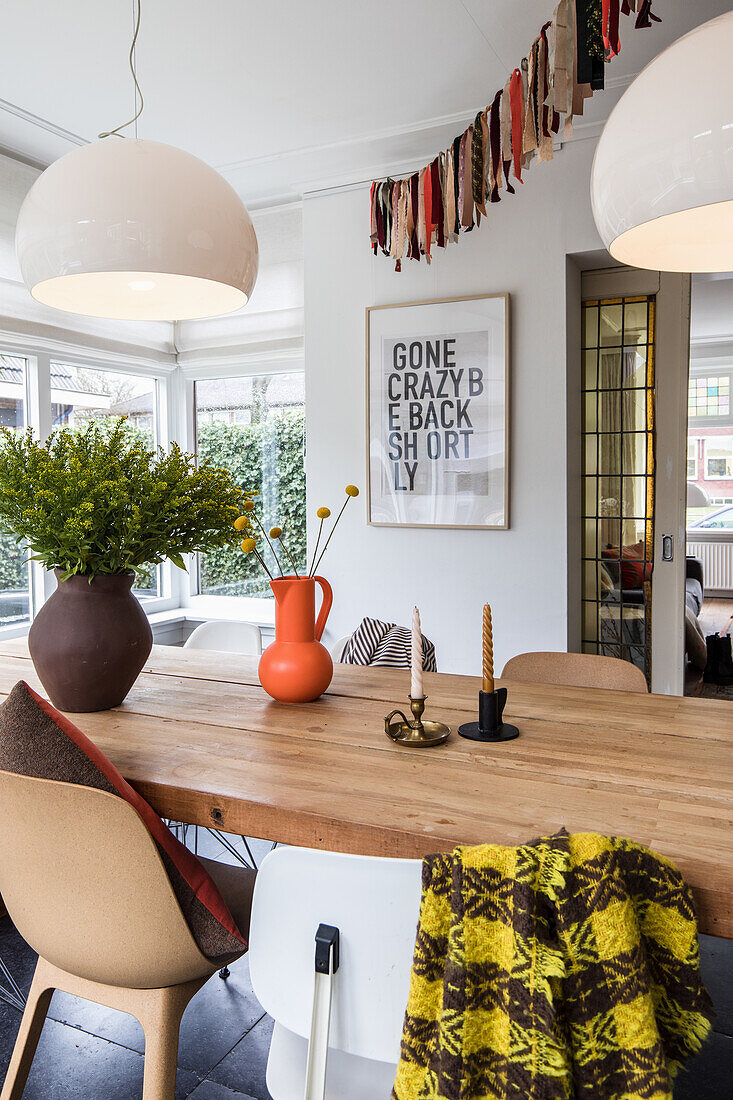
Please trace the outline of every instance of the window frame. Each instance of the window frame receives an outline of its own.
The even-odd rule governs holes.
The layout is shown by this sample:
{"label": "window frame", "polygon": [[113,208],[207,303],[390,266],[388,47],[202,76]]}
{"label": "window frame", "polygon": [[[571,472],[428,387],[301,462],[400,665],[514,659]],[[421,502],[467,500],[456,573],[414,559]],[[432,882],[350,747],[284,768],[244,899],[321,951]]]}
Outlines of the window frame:
{"label": "window frame", "polygon": [[[708,481],[733,481],[733,434],[729,435],[713,436],[705,438],[704,445],[704,457],[703,480]],[[722,475],[709,474],[708,467],[708,463],[710,459],[708,455],[708,448],[710,444],[715,444],[719,445],[725,442],[730,445],[730,456],[731,470],[730,474]]]}
{"label": "window frame", "polygon": [[[174,397],[176,364],[140,354],[133,349],[129,352],[100,350],[59,340],[2,332],[0,336],[0,354],[22,357],[26,360],[26,425],[32,428],[37,439],[45,441],[52,432],[50,368],[52,361],[79,367],[154,379],[156,388],[155,439],[166,449],[179,437],[174,410]],[[0,639],[24,636],[41,607],[56,588],[55,576],[37,561],[30,564],[30,622],[0,628]],[[180,604],[180,586],[173,574],[180,572],[167,561],[160,568],[160,595],[145,600],[142,606],[148,616],[178,608]]]}
{"label": "window frame", "polygon": [[[699,447],[700,437],[694,437],[688,436],[687,442],[688,444],[688,451],[687,458],[688,470],[686,480],[694,482],[698,480],[699,476]],[[690,460],[694,462],[694,471],[691,475],[689,472],[689,466]],[[689,450],[691,445],[694,445],[694,454],[691,460]]]}
{"label": "window frame", "polygon": [[[205,363],[181,363],[180,368],[179,414],[184,435],[182,445],[192,453],[196,454],[196,428],[195,383],[209,380],[258,376],[265,374],[285,374],[302,373],[307,380],[303,351],[299,348],[292,351],[239,355],[235,358],[208,359]],[[274,599],[240,596],[213,596],[200,593],[198,555],[190,555],[187,562],[188,575],[181,575],[181,608],[204,618],[227,618],[243,620],[267,627],[274,625]],[[307,406],[307,388],[306,384],[306,410]]]}

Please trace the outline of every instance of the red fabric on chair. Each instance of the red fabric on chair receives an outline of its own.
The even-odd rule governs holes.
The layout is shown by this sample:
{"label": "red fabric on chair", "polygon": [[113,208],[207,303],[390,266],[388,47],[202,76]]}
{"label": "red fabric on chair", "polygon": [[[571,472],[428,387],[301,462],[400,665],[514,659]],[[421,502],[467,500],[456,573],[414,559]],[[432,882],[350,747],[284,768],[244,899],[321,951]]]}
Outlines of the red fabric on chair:
{"label": "red fabric on chair", "polygon": [[75,724],[21,680],[0,707],[0,769],[20,774],[94,787],[120,796],[138,812],[157,846],[183,914],[202,953],[212,960],[223,961],[240,955],[246,943],[214,881],[196,856],[179,841],[152,808],[122,776],[113,764]]}

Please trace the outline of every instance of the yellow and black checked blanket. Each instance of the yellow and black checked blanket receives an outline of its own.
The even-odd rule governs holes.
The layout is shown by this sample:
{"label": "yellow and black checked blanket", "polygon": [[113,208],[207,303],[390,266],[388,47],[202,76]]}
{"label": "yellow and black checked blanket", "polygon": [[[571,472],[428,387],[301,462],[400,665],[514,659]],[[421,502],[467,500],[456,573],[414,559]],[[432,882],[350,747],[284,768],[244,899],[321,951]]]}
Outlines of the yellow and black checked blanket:
{"label": "yellow and black checked blanket", "polygon": [[700,978],[696,920],[689,888],[672,864],[637,844],[622,839],[563,832],[522,847],[480,846],[429,857],[424,861],[422,898],[410,989],[393,1100],[671,1100],[674,1074],[701,1046],[714,1015]]}

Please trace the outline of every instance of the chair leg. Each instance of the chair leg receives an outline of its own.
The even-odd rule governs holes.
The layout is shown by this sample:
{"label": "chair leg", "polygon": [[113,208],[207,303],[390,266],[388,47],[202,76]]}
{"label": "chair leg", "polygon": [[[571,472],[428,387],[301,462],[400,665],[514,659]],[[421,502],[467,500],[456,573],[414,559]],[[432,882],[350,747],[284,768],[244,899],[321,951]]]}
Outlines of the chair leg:
{"label": "chair leg", "polygon": [[174,1100],[178,1054],[180,1022],[186,1007],[192,997],[204,983],[204,980],[197,980],[184,985],[155,990],[146,991],[145,1004],[141,1011],[135,1012],[143,1028],[145,1036],[145,1047],[143,1093],[142,1100]]}
{"label": "chair leg", "polygon": [[54,990],[53,987],[49,987],[44,960],[39,959],[23,1013],[20,1027],[0,1096],[0,1100],[21,1100],[22,1096]]}

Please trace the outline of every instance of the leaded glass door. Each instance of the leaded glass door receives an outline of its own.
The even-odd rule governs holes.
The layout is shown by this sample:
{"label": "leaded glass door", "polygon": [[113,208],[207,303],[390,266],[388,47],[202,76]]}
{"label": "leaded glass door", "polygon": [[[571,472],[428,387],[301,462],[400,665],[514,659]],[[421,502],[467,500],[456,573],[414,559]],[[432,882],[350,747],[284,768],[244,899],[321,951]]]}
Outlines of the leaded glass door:
{"label": "leaded glass door", "polygon": [[686,433],[689,360],[690,276],[622,268],[584,274],[581,312],[582,428],[582,650],[628,660],[644,671],[652,691],[682,695],[684,655],[685,499],[687,456]]}
{"label": "leaded glass door", "polygon": [[583,651],[627,660],[639,667],[651,684],[652,574],[654,555],[654,343],[656,300],[652,295],[584,301],[582,307],[583,362],[583,423],[584,445],[583,474]]}

